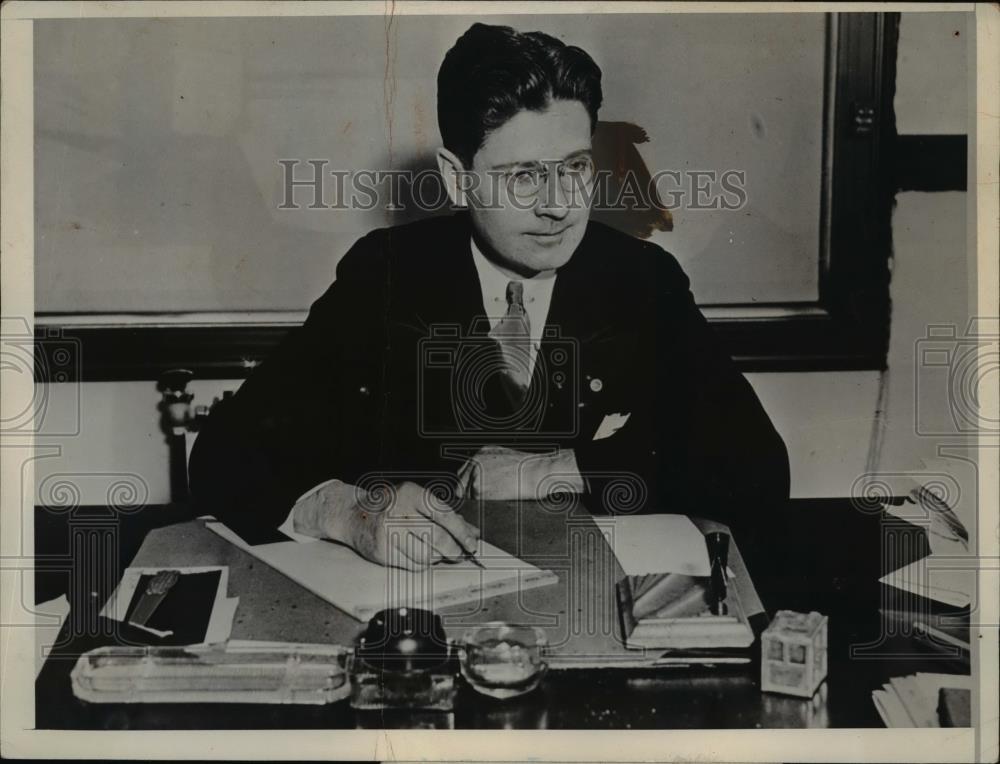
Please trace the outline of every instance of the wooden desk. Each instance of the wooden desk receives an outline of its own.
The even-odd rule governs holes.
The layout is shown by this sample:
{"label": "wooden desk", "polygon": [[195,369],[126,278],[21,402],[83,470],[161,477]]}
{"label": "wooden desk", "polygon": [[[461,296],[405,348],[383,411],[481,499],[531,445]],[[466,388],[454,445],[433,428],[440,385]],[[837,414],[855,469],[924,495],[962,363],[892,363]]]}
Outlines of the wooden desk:
{"label": "wooden desk", "polygon": [[[875,514],[860,513],[844,501],[800,502],[804,537],[822,539],[810,556],[816,566],[789,577],[789,585],[767,606],[819,610],[830,615],[829,680],[812,701],[759,693],[759,670],[755,664],[721,669],[602,669],[551,671],[538,692],[502,704],[462,688],[452,714],[362,714],[352,711],[345,701],[325,708],[274,706],[87,705],[73,697],[67,676],[78,653],[113,641],[107,623],[64,644],[46,663],[36,687],[36,725],[40,728],[221,728],[345,728],[367,727],[554,728],[573,729],[848,727],[882,726],[869,694],[889,678],[921,670],[957,672],[963,670],[901,635],[881,640],[879,565],[884,533],[912,533],[913,527]],[[321,642],[340,641],[344,633],[359,633],[362,625],[202,527],[199,521],[190,520],[149,531],[131,565],[229,565],[230,595],[242,598],[233,626],[233,638]],[[463,605],[442,612],[451,634],[461,633],[466,622],[493,618],[525,621],[528,613],[557,637],[575,630],[581,649],[597,649],[617,623],[611,595],[577,599],[566,579],[560,585],[524,593],[520,602],[512,595],[492,598],[462,617]],[[535,532],[516,534],[524,541],[521,553],[542,564],[547,557],[556,571],[565,574],[569,565],[594,563],[594,553],[583,554],[573,563],[573,545],[587,546],[594,525],[578,514],[574,522],[548,511],[529,522]],[[496,507],[480,523],[488,541],[509,536],[525,523],[525,515]],[[900,561],[889,561],[885,567],[898,567]]]}

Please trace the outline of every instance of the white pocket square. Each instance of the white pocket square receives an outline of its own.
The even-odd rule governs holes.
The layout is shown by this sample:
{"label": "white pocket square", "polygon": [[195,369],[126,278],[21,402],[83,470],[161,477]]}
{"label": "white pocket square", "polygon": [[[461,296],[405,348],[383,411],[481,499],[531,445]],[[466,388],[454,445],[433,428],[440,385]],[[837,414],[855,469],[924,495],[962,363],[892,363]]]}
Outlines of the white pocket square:
{"label": "white pocket square", "polygon": [[617,413],[609,414],[605,416],[593,437],[593,440],[600,440],[611,436],[625,425],[630,416],[630,412],[625,414]]}

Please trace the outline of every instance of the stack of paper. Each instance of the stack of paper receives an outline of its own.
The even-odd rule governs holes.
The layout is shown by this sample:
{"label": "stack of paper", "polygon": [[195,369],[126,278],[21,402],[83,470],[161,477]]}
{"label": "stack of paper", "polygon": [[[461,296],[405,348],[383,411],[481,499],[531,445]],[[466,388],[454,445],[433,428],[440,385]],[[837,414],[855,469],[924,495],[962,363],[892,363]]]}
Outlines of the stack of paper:
{"label": "stack of paper", "polygon": [[969,607],[975,590],[977,564],[970,532],[975,529],[975,513],[969,495],[975,496],[975,492],[961,490],[959,477],[970,468],[968,464],[954,460],[936,459],[923,462],[927,471],[918,476],[919,480],[908,480],[908,499],[902,505],[887,507],[887,513],[900,519],[926,528],[931,555],[885,575],[880,581],[896,588],[956,607]]}
{"label": "stack of paper", "polygon": [[893,678],[880,689],[872,693],[873,701],[885,725],[890,728],[941,727],[937,708],[941,688],[953,688],[971,690],[971,676],[930,673],[918,673],[910,676]]}
{"label": "stack of paper", "polygon": [[972,593],[975,587],[975,568],[956,569],[954,560],[943,559],[932,554],[928,557],[914,562],[883,577],[880,581],[899,589],[958,608],[969,607],[972,599]]}
{"label": "stack of paper", "polygon": [[[690,651],[708,651],[714,664],[722,657],[729,658],[726,662],[747,661],[747,655],[720,654],[720,650],[745,650],[755,639],[740,602],[740,593],[735,585],[728,591],[728,614],[712,615],[709,610],[711,566],[704,534],[688,516],[670,514],[594,518],[595,522],[605,534],[626,577],[617,583],[616,593],[627,648],[686,651],[685,662],[695,660]],[[731,569],[726,572],[730,578],[735,578]]]}

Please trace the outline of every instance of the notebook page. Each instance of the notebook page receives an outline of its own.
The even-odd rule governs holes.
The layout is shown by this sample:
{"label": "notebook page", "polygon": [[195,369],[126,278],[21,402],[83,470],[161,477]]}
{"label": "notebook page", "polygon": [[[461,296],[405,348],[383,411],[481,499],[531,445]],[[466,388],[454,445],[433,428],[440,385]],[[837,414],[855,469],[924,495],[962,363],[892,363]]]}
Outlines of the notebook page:
{"label": "notebook page", "polygon": [[206,527],[298,583],[313,593],[360,620],[366,620],[379,610],[389,607],[417,607],[430,608],[470,602],[503,593],[548,585],[557,582],[556,575],[525,562],[486,542],[481,542],[481,550],[477,557],[483,569],[471,562],[441,563],[416,571],[386,567],[366,560],[344,545],[326,542],[303,544],[292,541],[250,546],[225,525],[209,522]]}

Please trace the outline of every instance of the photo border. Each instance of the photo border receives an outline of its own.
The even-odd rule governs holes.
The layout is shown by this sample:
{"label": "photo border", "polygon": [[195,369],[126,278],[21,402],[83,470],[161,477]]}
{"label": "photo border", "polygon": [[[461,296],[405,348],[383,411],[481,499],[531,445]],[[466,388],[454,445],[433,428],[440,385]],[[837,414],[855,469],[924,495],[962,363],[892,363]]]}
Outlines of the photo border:
{"label": "photo border", "polygon": [[[140,758],[343,759],[522,761],[782,760],[947,761],[996,760],[998,729],[997,678],[997,628],[981,630],[972,670],[981,682],[973,729],[811,730],[569,731],[409,731],[405,730],[96,732],[33,730],[34,667],[34,630],[9,627],[1,631],[0,672],[2,679],[0,742],[6,757]],[[869,10],[919,12],[974,10],[977,22],[975,60],[976,146],[970,145],[969,160],[975,181],[969,187],[969,227],[977,258],[976,313],[997,317],[998,185],[998,48],[983,42],[1000,40],[1000,12],[995,4],[970,5],[729,3],[693,4],[608,3],[321,3],[221,2],[49,3],[15,2],[2,6],[2,144],[2,256],[0,263],[3,314],[33,317],[33,166],[32,19],[173,16],[264,16],[362,14],[502,13],[799,12]],[[21,491],[21,469],[33,481],[31,438],[0,442],[0,502],[2,506],[0,623],[8,623],[16,601],[14,585],[33,587],[33,571],[8,569],[7,560],[31,558],[34,528],[30,491]],[[997,528],[998,493],[995,443],[980,440],[980,528]],[[997,535],[980,533],[980,559],[995,565],[1000,556]],[[7,378],[0,408],[3,413],[31,379]],[[997,591],[996,574],[984,565],[979,572],[981,591]],[[986,412],[997,412],[995,390],[981,402]],[[983,598],[992,611],[986,623],[998,623],[996,598]]]}

